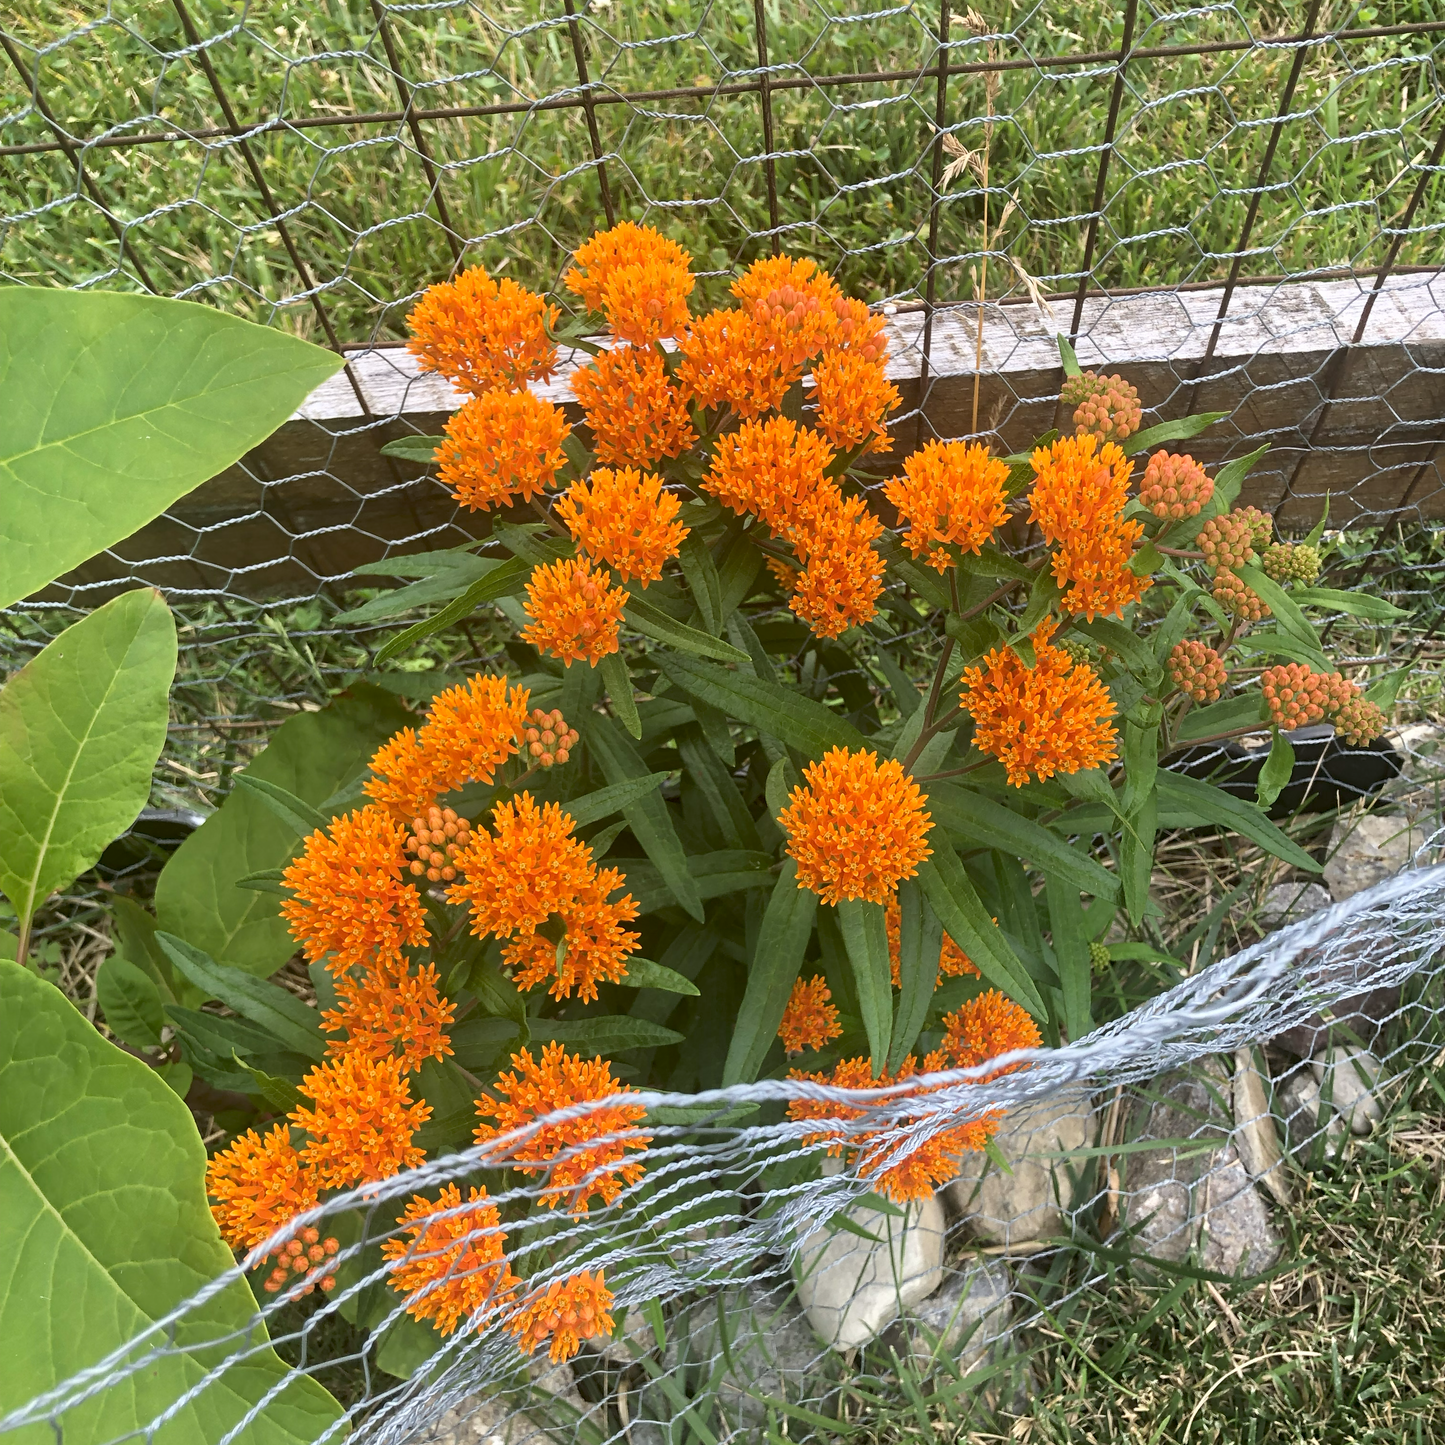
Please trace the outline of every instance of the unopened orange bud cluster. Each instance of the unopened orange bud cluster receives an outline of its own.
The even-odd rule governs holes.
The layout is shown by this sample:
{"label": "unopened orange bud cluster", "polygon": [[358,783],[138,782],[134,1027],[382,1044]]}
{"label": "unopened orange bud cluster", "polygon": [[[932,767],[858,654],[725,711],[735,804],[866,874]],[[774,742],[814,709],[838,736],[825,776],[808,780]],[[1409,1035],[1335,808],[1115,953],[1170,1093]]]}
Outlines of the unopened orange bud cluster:
{"label": "unopened orange bud cluster", "polygon": [[300,1296],[309,1295],[318,1286],[324,1293],[333,1290],[337,1281],[329,1268],[320,1268],[339,1251],[339,1241],[333,1237],[321,1238],[315,1227],[308,1227],[267,1259],[276,1259],[275,1266],[262,1285],[267,1293],[275,1294],[302,1275],[306,1279],[297,1292]]}
{"label": "unopened orange bud cluster", "polygon": [[1271,517],[1251,506],[1207,521],[1199,532],[1197,542],[1209,567],[1233,570],[1254,561],[1258,550],[1269,543],[1273,530]]}
{"label": "unopened orange bud cluster", "polygon": [[511,1319],[508,1326],[524,1353],[530,1353],[551,1337],[549,1356],[554,1361],[566,1360],[576,1353],[581,1340],[612,1334],[615,1325],[610,1311],[614,1299],[600,1270],[594,1275],[584,1270],[564,1281],[554,1281]]}
{"label": "unopened orange bud cluster", "polygon": [[1205,473],[1202,465],[1189,455],[1172,455],[1162,450],[1155,453],[1148,462],[1139,491],[1139,501],[1160,520],[1176,521],[1197,516],[1213,495],[1214,482]]}
{"label": "unopened orange bud cluster", "polygon": [[1357,691],[1336,713],[1334,721],[1337,732],[1349,746],[1360,747],[1380,736],[1384,731],[1387,719],[1381,708]]}
{"label": "unopened orange bud cluster", "polygon": [[458,815],[454,809],[432,806],[425,816],[412,819],[412,831],[403,847],[415,856],[408,866],[412,875],[419,877],[424,874],[430,882],[451,881],[456,877],[455,861],[458,853],[469,842],[471,825],[467,819]]}
{"label": "unopened orange bud cluster", "polygon": [[1061,395],[1062,404],[1072,407],[1076,435],[1093,434],[1101,443],[1122,441],[1139,430],[1142,422],[1142,413],[1137,390],[1119,375],[1100,376],[1090,370],[1066,380]]}
{"label": "unopened orange bud cluster", "polygon": [[579,733],[574,729],[568,728],[560,711],[555,709],[549,713],[538,707],[532,711],[523,734],[523,741],[534,765],[544,768],[566,763],[579,738]]}
{"label": "unopened orange bud cluster", "polygon": [[1304,544],[1277,544],[1267,547],[1262,555],[1261,564],[1266,574],[1276,581],[1309,584],[1317,579],[1321,570],[1321,561],[1319,553],[1315,548]]}
{"label": "unopened orange bud cluster", "polygon": [[1333,721],[1342,737],[1352,746],[1360,746],[1376,737],[1383,731],[1385,720],[1383,712],[1365,697],[1357,686],[1337,672],[1329,674],[1314,673],[1306,664],[1290,663],[1267,668],[1261,676],[1261,687],[1272,721],[1279,727],[1286,730],[1307,726],[1327,717]]}
{"label": "unopened orange bud cluster", "polygon": [[1211,703],[1217,701],[1226,682],[1226,673],[1223,661],[1215,650],[1193,638],[1178,643],[1171,651],[1167,665],[1172,681],[1196,703]]}
{"label": "unopened orange bud cluster", "polygon": [[1269,609],[1261,598],[1230,570],[1222,567],[1215,574],[1212,595],[1218,603],[1243,621],[1256,622],[1269,615]]}

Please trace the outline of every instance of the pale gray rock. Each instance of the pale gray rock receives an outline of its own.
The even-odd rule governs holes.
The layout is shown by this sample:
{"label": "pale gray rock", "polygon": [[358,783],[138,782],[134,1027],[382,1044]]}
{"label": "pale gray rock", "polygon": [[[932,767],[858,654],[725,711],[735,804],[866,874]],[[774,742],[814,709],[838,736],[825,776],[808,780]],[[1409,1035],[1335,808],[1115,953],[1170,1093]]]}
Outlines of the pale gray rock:
{"label": "pale gray rock", "polygon": [[950,1210],[966,1221],[972,1234],[991,1243],[1014,1245],[1069,1233],[1065,1218],[1074,1205],[1079,1177],[1093,1174],[1094,1160],[1074,1161],[1068,1156],[1091,1145],[1097,1133],[1097,1117],[1089,1096],[1073,1091],[1061,1097],[1009,1111],[993,1141],[1014,1171],[1008,1175],[982,1153],[965,1154],[959,1176],[944,1187]]}
{"label": "pale gray rock", "polygon": [[1335,902],[1339,902],[1392,877],[1411,864],[1415,852],[1425,842],[1425,834],[1404,818],[1374,814],[1366,814],[1336,822],[1323,875]]}
{"label": "pale gray rock", "polygon": [[1275,1113],[1281,1127],[1283,1147],[1299,1165],[1305,1166],[1319,1159],[1330,1160],[1338,1157],[1347,1133],[1347,1126],[1338,1113],[1323,1103],[1319,1085],[1308,1068],[1300,1066],[1278,1085],[1275,1092]]}
{"label": "pale gray rock", "polygon": [[902,1335],[900,1355],[908,1358],[921,1373],[926,1373],[945,1357],[956,1361],[960,1373],[966,1373],[1006,1350],[1015,1311],[1012,1276],[1007,1265],[1000,1260],[947,1271],[942,1287],[916,1306],[890,1332]]}
{"label": "pale gray rock", "polygon": [[1272,1225],[1267,1207],[1232,1145],[1211,1157],[1209,1171],[1196,1189],[1196,1197],[1203,1195],[1197,1222],[1204,1229],[1204,1243],[1201,1255],[1201,1267],[1218,1273],[1254,1275],[1270,1268],[1278,1259],[1282,1246],[1279,1234]]}
{"label": "pale gray rock", "polygon": [[1333,901],[1329,892],[1317,883],[1304,883],[1291,882],[1275,885],[1269,889],[1257,912],[1258,921],[1265,929],[1275,929],[1299,922],[1330,906]]}
{"label": "pale gray rock", "polygon": [[866,1239],[845,1229],[823,1225],[802,1240],[794,1263],[798,1299],[818,1336],[839,1351],[856,1347],[873,1338],[895,1318],[933,1293],[940,1286],[945,1227],[943,1209],[935,1196],[907,1206],[904,1218],[859,1204],[846,1211],[849,1220],[874,1238]]}
{"label": "pale gray rock", "polygon": [[577,1423],[593,1409],[579,1395],[571,1367],[568,1363],[553,1364],[543,1351],[528,1361],[529,1389],[523,1392],[480,1394],[465,1398],[432,1426],[410,1438],[408,1445],[562,1445],[577,1438]]}
{"label": "pale gray rock", "polygon": [[1378,1059],[1367,1050],[1337,1045],[1310,1059],[1309,1066],[1321,1095],[1329,1101],[1355,1135],[1369,1134],[1383,1117],[1383,1108],[1377,1093],[1382,1067]]}
{"label": "pale gray rock", "polygon": [[1281,1205],[1289,1207],[1291,1200],[1275,1118],[1270,1111],[1265,1078],[1256,1065],[1252,1048],[1242,1048],[1236,1052],[1233,1091],[1234,1140],[1240,1159],[1251,1179],[1263,1184]]}

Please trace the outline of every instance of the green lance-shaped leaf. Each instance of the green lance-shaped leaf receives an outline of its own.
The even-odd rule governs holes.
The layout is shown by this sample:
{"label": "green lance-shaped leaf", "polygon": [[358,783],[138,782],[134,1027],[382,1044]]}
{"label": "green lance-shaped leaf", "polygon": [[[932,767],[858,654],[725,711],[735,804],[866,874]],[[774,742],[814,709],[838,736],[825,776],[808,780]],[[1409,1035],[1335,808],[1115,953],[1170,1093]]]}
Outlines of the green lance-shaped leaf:
{"label": "green lance-shaped leaf", "polygon": [[647,795],[656,792],[669,775],[665,772],[649,773],[601,788],[562,805],[565,812],[571,816],[578,827],[587,826],[626,808]]}
{"label": "green lance-shaped leaf", "polygon": [[683,1042],[684,1035],[661,1025],[628,1015],[614,1015],[571,1020],[535,1019],[532,1025],[533,1043],[540,1045],[549,1042],[561,1043],[568,1049],[592,1055],[616,1053],[639,1048],[659,1048]]}
{"label": "green lance-shaped leaf", "polygon": [[621,983],[628,987],[656,989],[668,993],[689,996],[700,996],[700,991],[689,979],[676,971],[652,960],[634,956],[627,959],[627,972]]}
{"label": "green lance-shaped leaf", "polygon": [[152,770],[166,739],[169,688],[175,674],[177,647],[174,621],[158,592],[142,588],[119,596],[69,628],[10,678],[0,695],[0,886],[19,916],[23,959],[31,918],[42,902],[96,862],[107,845],[132,824],[149,798]]}
{"label": "green lance-shaped leaf", "polygon": [[1056,337],[1060,355],[1061,364],[1067,378],[1081,375],[1081,370],[1074,347],[1066,336],[1061,333]]}
{"label": "green lance-shaped leaf", "polygon": [[[204,1189],[206,1154],[188,1109],[155,1071],[103,1039],[56,989],[14,964],[0,963],[0,1253],[6,1272],[0,1300],[0,1418],[133,1342],[234,1263],[209,1212]],[[90,1445],[134,1435],[169,1445],[221,1440],[237,1429],[247,1445],[302,1445],[315,1440],[341,1417],[340,1407],[313,1379],[290,1371],[269,1348],[250,1288],[239,1279],[155,1334],[156,1355],[120,1383],[21,1427],[12,1438],[27,1445],[62,1437],[71,1445]],[[148,1431],[174,1404],[177,1413]]]}
{"label": "green lance-shaped leaf", "polygon": [[1063,997],[1064,1023],[1071,1041],[1078,1041],[1092,1031],[1091,1005],[1092,964],[1085,929],[1085,921],[1078,890],[1051,873],[1046,876],[1046,889],[1053,946]]}
{"label": "green lance-shaped leaf", "polygon": [[415,642],[469,616],[478,606],[505,596],[514,595],[523,590],[533,570],[533,563],[515,556],[499,563],[429,618],[414,624],[390,639],[377,653],[375,664],[379,666],[407,649]]}
{"label": "green lance-shaped leaf", "polygon": [[714,635],[720,634],[725,620],[721,581],[710,550],[696,532],[690,532],[679,548],[679,560],[684,576],[707,631]]}
{"label": "green lance-shaped leaf", "polygon": [[380,448],[381,455],[419,464],[430,465],[434,461],[436,452],[445,442],[447,438],[440,436],[413,435],[389,441]]}
{"label": "green lance-shaped leaf", "polygon": [[602,677],[617,717],[634,739],[640,740],[642,736],[642,726],[631,679],[625,660],[618,651],[605,656],[601,662]]}
{"label": "green lance-shaped leaf", "polygon": [[628,626],[645,636],[662,643],[680,652],[727,662],[749,662],[748,655],[725,641],[674,619],[659,608],[639,597],[633,597],[624,608],[624,619]]}
{"label": "green lance-shaped leaf", "polygon": [[1381,597],[1366,593],[1353,593],[1334,588],[1295,588],[1289,594],[1299,607],[1312,607],[1334,613],[1343,613],[1382,623],[1394,621],[1406,617],[1410,614]]}
{"label": "green lance-shaped leaf", "polygon": [[354,625],[388,620],[420,607],[452,602],[469,587],[505,564],[502,560],[477,556],[463,547],[413,555],[401,556],[359,566],[353,572],[354,577],[380,576],[413,577],[419,579],[404,586],[389,590],[335,617],[334,623]]}
{"label": "green lance-shaped leaf", "polygon": [[893,1023],[888,1065],[890,1071],[896,1071],[914,1045],[923,1026],[937,985],[943,933],[942,922],[924,894],[916,879],[906,879],[899,883],[900,939],[899,965],[900,987]]}
{"label": "green lance-shaped leaf", "polygon": [[1270,808],[1291,780],[1295,763],[1295,753],[1291,741],[1284,732],[1275,729],[1271,748],[1258,777],[1256,795],[1259,806],[1263,809]]}
{"label": "green lance-shaped leaf", "polygon": [[1124,721],[1124,785],[1122,791],[1123,834],[1121,840],[1121,871],[1125,904],[1132,923],[1137,927],[1143,920],[1152,870],[1157,819],[1157,785],[1160,705],[1155,703],[1145,710],[1144,722]]}
{"label": "green lance-shaped leaf", "polygon": [[1326,672],[1330,670],[1315,631],[1289,593],[1257,566],[1250,564],[1235,569],[1241,581],[1257,593],[1274,615],[1280,629],[1306,658],[1315,671]]}
{"label": "green lance-shaped leaf", "polygon": [[1229,415],[1229,411],[1219,411],[1188,416],[1177,420],[1164,422],[1138,432],[1124,443],[1123,450],[1129,455],[1136,455],[1170,441],[1186,440],[1200,434],[1210,426]]}
{"label": "green lance-shaped leaf", "polygon": [[834,908],[851,969],[865,1032],[869,1041],[872,1068],[875,1075],[881,1074],[888,1062],[892,1025],[892,1003],[889,955],[884,905],[860,900],[841,899]]}
{"label": "green lance-shaped leaf", "polygon": [[745,990],[724,1067],[722,1086],[754,1082],[777,1035],[792,987],[796,981],[811,936],[818,903],[817,894],[798,886],[794,861],[787,858],[775,884],[760,927]]}
{"label": "green lance-shaped leaf", "polygon": [[1177,742],[1216,736],[1262,722],[1263,697],[1257,690],[1199,708],[1191,709],[1180,723],[1176,738]]}
{"label": "green lance-shaped leaf", "polygon": [[1158,779],[1160,801],[1164,812],[1176,810],[1188,816],[1190,822],[1176,822],[1174,826],[1220,825],[1237,832],[1253,841],[1272,855],[1302,870],[1319,874],[1323,866],[1284,834],[1254,805],[1201,780],[1162,769]]}
{"label": "green lance-shaped leaf", "polygon": [[309,836],[312,832],[326,829],[332,820],[331,816],[314,807],[279,785],[261,777],[253,777],[244,771],[235,775],[234,785],[257,796],[268,809],[299,836]]}
{"label": "green lance-shaped leaf", "polygon": [[104,962],[96,977],[96,995],[106,1023],[112,1034],[136,1048],[158,1048],[161,1043],[161,1031],[165,1023],[164,1001],[157,985],[151,976],[116,952]]}
{"label": "green lance-shaped leaf", "polygon": [[0,495],[0,607],[9,606],[97,553],[136,532],[184,494],[223,471],[282,424],[311,392],[343,365],[337,355],[275,329],[242,321],[210,306],[140,295],[24,286],[0,288]]}

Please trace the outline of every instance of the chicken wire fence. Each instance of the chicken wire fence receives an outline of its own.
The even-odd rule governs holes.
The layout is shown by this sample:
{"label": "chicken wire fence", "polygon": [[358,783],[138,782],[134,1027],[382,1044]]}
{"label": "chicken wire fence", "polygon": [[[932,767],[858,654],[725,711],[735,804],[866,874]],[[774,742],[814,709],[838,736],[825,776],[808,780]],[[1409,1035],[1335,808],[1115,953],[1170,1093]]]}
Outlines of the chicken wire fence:
{"label": "chicken wire fence", "polygon": [[[1303,1170],[1329,1168],[1355,1134],[1367,1133],[1441,1049],[1445,867],[1410,870],[1199,972],[1124,1018],[1063,1049],[1010,1054],[991,1064],[861,1093],[800,1081],[773,1081],[691,1095],[643,1092],[627,1100],[648,1106],[642,1176],[584,1215],[536,1207],[553,1177],[503,1171],[526,1153],[535,1125],[329,1201],[297,1220],[120,1349],[0,1421],[34,1439],[282,1439],[259,1412],[296,1399],[301,1377],[349,1367],[352,1384],[337,1418],[309,1421],[317,1439],[468,1441],[707,1442],[843,1435],[865,1391],[941,1382],[991,1408],[1025,1409],[1030,1390],[1027,1338],[1071,1297],[1128,1269],[1220,1280],[1269,1272],[1284,1248],[1263,1194],[1287,1201]],[[881,1204],[866,1173],[899,1164],[961,1121],[1003,1111],[1001,1147],[1013,1173],[971,1154],[958,1181],[906,1210]],[[511,1326],[546,1287],[598,1270],[614,1294],[614,1333],[588,1340],[569,1361],[521,1354]],[[500,1216],[468,1214],[465,1191],[432,1218],[460,1220],[456,1229],[409,1235],[396,1221],[413,1192],[486,1181]],[[240,1283],[247,1264],[324,1233],[340,1248],[269,1297]],[[459,1301],[460,1327],[426,1360],[398,1331],[440,1295]],[[294,1368],[264,1374],[263,1323]],[[807,1122],[782,1119],[782,1103],[803,1098],[825,1105]],[[502,1259],[527,1280],[524,1293],[499,1286]],[[548,1123],[609,1107],[595,1100],[569,1106]],[[138,1428],[106,1428],[122,1401]],[[863,1166],[845,1168],[826,1157],[831,1146]],[[398,1272],[434,1261],[421,1283]],[[157,1382],[165,1408],[145,1405]]]}

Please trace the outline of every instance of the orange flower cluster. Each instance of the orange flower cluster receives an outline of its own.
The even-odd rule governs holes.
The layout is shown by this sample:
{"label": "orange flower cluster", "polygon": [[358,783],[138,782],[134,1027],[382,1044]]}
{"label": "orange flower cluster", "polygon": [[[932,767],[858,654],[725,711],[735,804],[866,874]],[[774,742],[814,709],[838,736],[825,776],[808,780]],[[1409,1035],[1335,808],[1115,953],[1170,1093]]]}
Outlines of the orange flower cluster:
{"label": "orange flower cluster", "polygon": [[534,767],[548,768],[566,763],[580,736],[576,729],[568,727],[560,710],[555,708],[549,713],[539,707],[533,710],[522,736],[522,741]]}
{"label": "orange flower cluster", "polygon": [[1231,570],[1221,567],[1215,574],[1212,589],[1212,597],[1225,609],[1245,622],[1256,622],[1271,614],[1269,608],[1258,594],[1250,588]]}
{"label": "orange flower cluster", "polygon": [[1204,555],[1206,565],[1212,568],[1234,571],[1256,559],[1256,523],[1249,514],[1257,509],[1249,508],[1209,519],[1200,530],[1197,537],[1197,545]]}
{"label": "orange flower cluster", "polygon": [[1035,664],[1027,668],[1012,648],[995,649],[985,657],[983,665],[965,668],[960,703],[975,721],[975,746],[1004,762],[1010,784],[1021,787],[1034,775],[1043,780],[1058,773],[1069,774],[1111,762],[1116,756],[1117,733],[1111,722],[1114,705],[1099,676],[1086,664],[1075,665],[1065,650],[1050,643],[1057,624],[1053,619],[1040,625],[1032,637]]}
{"label": "orange flower cluster", "polygon": [[1377,705],[1368,701],[1358,687],[1338,673],[1317,674],[1304,664],[1291,663],[1269,667],[1261,675],[1261,690],[1272,722],[1281,729],[1291,730],[1330,718],[1347,743],[1360,746],[1378,736],[1385,726],[1385,717]]}
{"label": "orange flower cluster", "polygon": [[927,551],[929,564],[940,572],[955,564],[947,546],[977,554],[1007,518],[1005,486],[1011,469],[1005,462],[991,458],[986,448],[979,444],[933,440],[906,458],[903,476],[892,479],[883,490],[909,528],[905,541],[915,559]]}
{"label": "orange flower cluster", "polygon": [[[1042,1039],[1035,1022],[1027,1011],[995,989],[990,989],[944,1017],[945,1036],[942,1050],[953,1068],[976,1068],[1005,1053],[1042,1047]],[[984,1077],[988,1081],[1022,1067],[1015,1064],[1002,1067]]]}
{"label": "orange flower cluster", "polygon": [[505,278],[498,284],[478,265],[462,271],[454,280],[435,284],[426,291],[406,319],[411,335],[407,346],[425,370],[439,372],[455,385],[476,395],[493,390],[519,390],[530,381],[549,378],[555,366],[557,348],[547,339],[545,326],[556,326],[557,307],[548,307],[542,297]]}
{"label": "orange flower cluster", "polygon": [[455,1015],[455,1003],[440,996],[436,967],[429,963],[414,974],[403,966],[367,967],[359,979],[347,974],[337,981],[337,991],[341,1008],[322,1012],[321,1021],[324,1030],[345,1036],[328,1042],[327,1052],[335,1057],[358,1053],[373,1061],[398,1057],[405,1072],[417,1070],[428,1057],[440,1059],[453,1053],[448,1032]]}
{"label": "orange flower cluster", "polygon": [[505,677],[476,674],[467,683],[443,690],[432,702],[427,722],[418,730],[404,729],[380,748],[371,761],[372,776],[365,787],[369,796],[396,816],[409,819],[428,813],[440,795],[474,781],[490,784],[499,765],[517,753],[517,734],[524,725],[529,697],[527,689],[512,688]]}
{"label": "orange flower cluster", "polygon": [[539,808],[528,792],[493,808],[493,831],[477,830],[457,863],[465,878],[448,891],[449,900],[471,906],[473,935],[512,939],[502,950],[505,963],[516,970],[516,983],[527,990],[550,977],[553,998],[570,997],[574,989],[583,1002],[596,997],[599,979],[618,983],[626,974],[626,956],[634,950],[641,936],[622,927],[637,916],[638,908],[628,893],[612,903],[608,896],[626,882],[619,870],[598,868],[588,846],[573,836],[574,821],[554,802]]}
{"label": "orange flower cluster", "polygon": [[794,378],[784,367],[782,358],[772,350],[770,332],[745,310],[718,310],[696,320],[679,343],[680,360],[676,377],[685,397],[704,408],[728,407],[748,421],[780,406]]}
{"label": "orange flower cluster", "polygon": [[467,845],[471,823],[450,807],[443,809],[433,805],[424,816],[412,819],[412,833],[406,838],[405,850],[415,856],[408,866],[412,875],[418,877],[425,875],[430,882],[451,881],[456,877],[455,859],[459,851]]}
{"label": "orange flower cluster", "polygon": [[[969,975],[978,977],[979,971],[972,961],[946,931],[940,944],[939,971],[943,976],[954,977]],[[890,957],[891,980],[894,987],[901,987],[901,911],[895,896],[886,904],[885,921]]]}
{"label": "orange flower cluster", "polygon": [[882,593],[885,564],[872,545],[884,534],[882,525],[859,497],[845,498],[835,484],[827,481],[801,508],[789,534],[795,551],[804,565],[794,582],[789,606],[819,637],[836,638],[850,627],[862,625],[875,617],[877,600]]}
{"label": "orange flower cluster", "polygon": [[436,455],[440,481],[451,489],[457,501],[471,510],[484,511],[543,493],[552,483],[566,460],[561,445],[571,431],[560,410],[527,391],[513,392],[493,390],[472,398],[448,419],[444,429],[445,440]]}
{"label": "orange flower cluster", "polygon": [[385,1179],[422,1161],[425,1152],[411,1142],[415,1132],[431,1115],[431,1107],[424,1102],[412,1103],[403,1060],[392,1057],[373,1059],[360,1052],[349,1052],[310,1071],[298,1086],[299,1092],[312,1101],[314,1108],[299,1107],[287,1117],[313,1137],[301,1149],[301,1157],[321,1187],[346,1187]]}
{"label": "orange flower cluster", "polygon": [[496,1206],[488,1202],[487,1189],[472,1187],[464,1204],[457,1184],[446,1184],[435,1202],[415,1194],[396,1223],[409,1226],[402,1237],[389,1238],[382,1243],[382,1256],[393,1264],[388,1281],[396,1292],[409,1296],[405,1309],[418,1321],[432,1320],[435,1329],[446,1336],[464,1321],[474,1320],[478,1326],[522,1285],[511,1270],[504,1251],[506,1241]]}
{"label": "orange flower cluster", "polygon": [[645,1149],[652,1137],[634,1127],[647,1112],[640,1104],[609,1104],[558,1122],[539,1122],[570,1106],[636,1092],[616,1081],[604,1059],[568,1055],[560,1043],[545,1044],[537,1061],[527,1049],[511,1057],[514,1072],[501,1075],[491,1091],[501,1099],[485,1095],[476,1102],[484,1121],[474,1132],[477,1143],[487,1143],[520,1129],[538,1125],[529,1135],[505,1148],[495,1159],[526,1174],[548,1176],[538,1200],[550,1208],[564,1202],[572,1213],[587,1212],[592,1195],[610,1205],[625,1186],[638,1182],[645,1171],[641,1161],[628,1158],[626,1151]]}
{"label": "orange flower cluster", "polygon": [[264,1291],[275,1295],[289,1284],[295,1289],[296,1297],[305,1297],[318,1287],[325,1293],[334,1289],[336,1281],[329,1262],[339,1251],[339,1241],[332,1236],[322,1240],[318,1229],[308,1227],[267,1256],[257,1269],[274,1260],[275,1266],[263,1284]]}
{"label": "orange flower cluster", "polygon": [[309,962],[323,961],[331,973],[340,975],[358,964],[399,965],[403,946],[421,946],[430,940],[417,887],[403,880],[405,828],[380,808],[369,806],[334,820],[326,832],[316,831],[307,838],[302,854],[282,873],[284,884],[294,895],[282,901],[281,912]]}
{"label": "orange flower cluster", "polygon": [[523,1354],[529,1354],[551,1337],[549,1356],[554,1363],[569,1359],[579,1350],[581,1340],[612,1335],[615,1325],[611,1313],[614,1297],[606,1287],[603,1270],[594,1274],[584,1270],[564,1281],[553,1281],[546,1289],[532,1297],[508,1323],[508,1329],[517,1338]]}
{"label": "orange flower cluster", "polygon": [[1189,455],[1176,455],[1160,450],[1149,459],[1140,487],[1138,500],[1160,520],[1175,521],[1197,516],[1213,496],[1214,482],[1206,474],[1202,465]]}
{"label": "orange flower cluster", "polygon": [[801,427],[789,418],[778,416],[759,422],[746,422],[734,432],[719,439],[703,489],[736,513],[756,515],[776,536],[789,537],[803,509],[829,482],[824,473],[834,460],[834,451],[820,434]]}
{"label": "orange flower cluster", "polygon": [[810,888],[831,905],[846,898],[882,903],[932,853],[925,840],[932,824],[922,792],[894,758],[880,763],[876,752],[835,748],[804,770],[805,784],[794,790],[778,821],[789,835],[788,853],[797,863],[798,886]]}
{"label": "orange flower cluster", "polygon": [[840,317],[835,303],[842,296],[833,280],[817,270],[814,262],[780,255],[766,257],[754,263],[730,288],[757,325],[765,330],[790,379],[799,377],[805,364],[836,339]]}
{"label": "orange flower cluster", "polygon": [[211,1210],[223,1238],[232,1248],[249,1250],[271,1236],[289,1220],[317,1205],[318,1181],[292,1144],[287,1126],[278,1123],[263,1138],[253,1128],[238,1136],[226,1150],[217,1153],[207,1162],[206,1189],[212,1200]]}
{"label": "orange flower cluster", "polygon": [[619,628],[628,593],[622,588],[609,586],[610,574],[605,570],[595,570],[586,557],[575,557],[535,567],[527,586],[527,609],[533,620],[521,634],[524,641],[568,664],[583,657],[593,667],[604,656],[619,651]]}
{"label": "orange flower cluster", "polygon": [[1185,639],[1172,649],[1167,662],[1167,669],[1174,685],[1189,696],[1195,703],[1211,703],[1218,700],[1227,681],[1227,674],[1222,660],[1217,652],[1195,639]]}
{"label": "orange flower cluster", "polygon": [[901,404],[901,397],[896,388],[888,382],[882,365],[865,357],[860,351],[840,351],[825,354],[813,370],[818,428],[839,451],[860,448],[867,452],[882,453],[892,450],[892,440],[887,434],[886,417]]}
{"label": "orange flower cluster", "polygon": [[566,276],[567,283],[583,300],[589,311],[603,311],[615,337],[641,347],[678,334],[689,320],[687,298],[694,288],[690,253],[649,226],[624,221],[606,231],[596,233],[574,253],[574,267]]}
{"label": "orange flower cluster", "polygon": [[1077,436],[1092,435],[1100,442],[1120,442],[1139,430],[1143,418],[1137,389],[1118,375],[1100,376],[1090,370],[1067,379],[1061,391],[1061,404],[1073,408],[1073,420]]}
{"label": "orange flower cluster", "polygon": [[818,1049],[843,1033],[837,1009],[830,1001],[831,993],[823,977],[815,976],[806,982],[800,978],[793,985],[778,1031],[786,1052],[790,1054],[809,1049]]}
{"label": "orange flower cluster", "polygon": [[1118,445],[1106,442],[1100,451],[1095,435],[1062,438],[1031,456],[1036,479],[1031,495],[1030,519],[1038,524],[1045,540],[1055,546],[1052,571],[1059,585],[1068,587],[1062,605],[1093,620],[1096,615],[1114,615],[1141,596],[1152,582],[1129,569],[1134,546],[1142,535],[1142,522],[1123,520],[1131,465]]}
{"label": "orange flower cluster", "polygon": [[572,534],[582,552],[594,560],[611,566],[624,580],[636,579],[644,587],[660,578],[665,562],[674,557],[690,530],[677,519],[681,509],[680,500],[654,475],[626,467],[618,469],[595,468],[587,479],[575,483],[555,508],[558,516]]}
{"label": "orange flower cluster", "polygon": [[698,440],[682,395],[669,381],[663,359],[654,349],[620,346],[596,358],[592,363],[573,372],[570,384],[592,431],[598,460],[609,465],[651,466],[663,457],[678,457]]}

